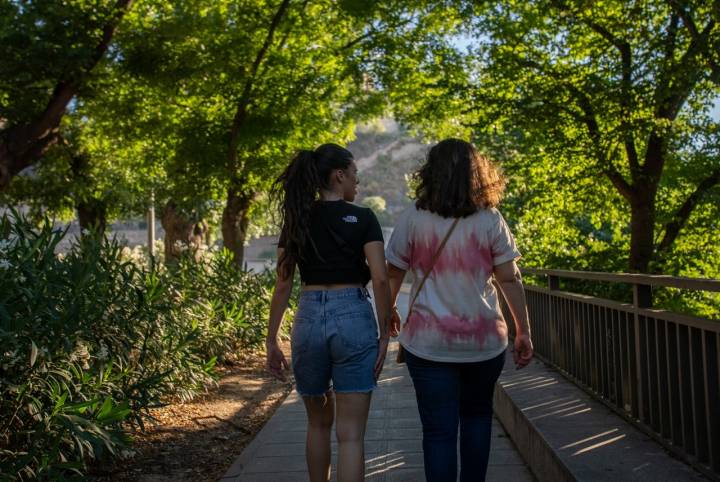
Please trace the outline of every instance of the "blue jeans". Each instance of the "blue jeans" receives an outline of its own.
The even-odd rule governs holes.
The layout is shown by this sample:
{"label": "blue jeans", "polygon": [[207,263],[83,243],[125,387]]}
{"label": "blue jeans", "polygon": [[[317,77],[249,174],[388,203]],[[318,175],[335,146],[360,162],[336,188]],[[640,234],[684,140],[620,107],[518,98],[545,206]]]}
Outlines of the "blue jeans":
{"label": "blue jeans", "polygon": [[455,482],[457,478],[457,449],[458,425],[460,430],[460,458],[461,462],[460,481],[484,481],[487,469],[491,438],[494,387],[504,365],[505,353],[486,361],[470,363],[450,363],[430,361],[416,356],[406,350],[406,362],[415,388],[418,407],[423,427],[423,443],[425,474],[427,482]]}

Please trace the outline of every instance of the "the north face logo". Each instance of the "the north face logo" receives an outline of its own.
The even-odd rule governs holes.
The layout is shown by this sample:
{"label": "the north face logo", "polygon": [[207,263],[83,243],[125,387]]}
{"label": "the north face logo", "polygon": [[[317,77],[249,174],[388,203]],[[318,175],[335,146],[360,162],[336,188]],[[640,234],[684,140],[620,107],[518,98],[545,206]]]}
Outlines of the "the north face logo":
{"label": "the north face logo", "polygon": [[350,215],[349,215],[342,218],[343,220],[344,221],[348,223],[357,223],[358,221],[357,217]]}

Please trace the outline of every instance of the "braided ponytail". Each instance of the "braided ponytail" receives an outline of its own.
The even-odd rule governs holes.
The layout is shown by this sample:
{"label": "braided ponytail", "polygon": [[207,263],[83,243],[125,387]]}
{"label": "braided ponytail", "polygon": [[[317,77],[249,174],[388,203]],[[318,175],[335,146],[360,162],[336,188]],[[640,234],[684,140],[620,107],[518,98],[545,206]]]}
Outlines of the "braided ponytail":
{"label": "braided ponytail", "polygon": [[353,156],[349,151],[335,144],[325,144],[318,147],[315,151],[301,150],[293,158],[288,166],[273,184],[273,192],[279,203],[281,219],[281,244],[284,244],[284,251],[277,263],[281,278],[287,278],[296,262],[303,258],[303,251],[308,243],[312,243],[310,236],[310,215],[320,189],[328,187],[328,179],[333,169],[345,169],[353,162]]}

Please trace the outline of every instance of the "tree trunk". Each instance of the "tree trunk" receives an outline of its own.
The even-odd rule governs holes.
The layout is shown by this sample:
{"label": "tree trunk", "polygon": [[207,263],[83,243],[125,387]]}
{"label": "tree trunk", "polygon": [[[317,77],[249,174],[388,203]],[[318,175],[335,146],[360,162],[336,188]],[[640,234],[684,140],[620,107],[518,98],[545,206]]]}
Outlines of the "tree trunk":
{"label": "tree trunk", "polygon": [[96,230],[101,234],[105,233],[107,221],[107,206],[105,202],[100,199],[94,198],[86,199],[82,192],[91,188],[91,180],[89,174],[90,159],[86,152],[81,152],[73,151],[71,159],[71,169],[72,181],[77,187],[77,192],[74,193],[77,214],[79,224],[82,230]]}
{"label": "tree trunk", "polygon": [[224,246],[233,253],[233,261],[238,267],[242,267],[244,256],[244,244],[249,223],[249,211],[254,195],[243,190],[243,183],[235,177],[240,170],[237,160],[237,153],[241,131],[245,124],[249,107],[253,98],[253,89],[259,69],[273,43],[274,35],[291,4],[291,0],[282,0],[271,21],[262,45],[258,51],[250,68],[242,93],[238,102],[229,134],[228,153],[228,166],[232,179],[228,192],[227,202],[222,217],[222,230]]}
{"label": "tree trunk", "polygon": [[86,230],[95,230],[100,234],[104,234],[106,229],[107,221],[106,215],[107,207],[103,201],[96,199],[89,199],[91,200],[81,201],[76,206],[79,224],[83,231]]}
{"label": "tree trunk", "polygon": [[654,255],[655,248],[654,243],[655,221],[656,214],[655,209],[655,189],[648,187],[644,188],[636,189],[631,200],[631,228],[630,251],[629,266],[630,272],[643,273],[648,273],[650,265]]}
{"label": "tree trunk", "polygon": [[200,257],[200,253],[199,249],[203,243],[203,239],[208,227],[207,223],[203,220],[196,220],[179,209],[171,199],[161,213],[161,223],[165,232],[164,245],[165,258],[166,262],[171,262],[176,261],[184,250],[190,249],[195,260],[199,261]]}
{"label": "tree trunk", "polygon": [[234,263],[241,268],[244,260],[244,243],[246,238],[249,221],[249,209],[251,205],[253,196],[241,191],[237,185],[233,184],[228,190],[227,202],[222,215],[222,225],[223,243],[225,247],[233,253]]}

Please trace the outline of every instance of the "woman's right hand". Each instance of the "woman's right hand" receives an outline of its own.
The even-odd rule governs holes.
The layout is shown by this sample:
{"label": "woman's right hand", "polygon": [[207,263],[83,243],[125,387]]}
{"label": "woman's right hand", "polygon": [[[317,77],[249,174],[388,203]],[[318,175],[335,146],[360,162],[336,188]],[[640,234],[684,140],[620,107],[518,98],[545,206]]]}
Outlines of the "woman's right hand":
{"label": "woman's right hand", "polygon": [[390,337],[396,337],[399,335],[401,327],[401,316],[396,306],[393,308],[390,320],[389,333]]}
{"label": "woman's right hand", "polygon": [[289,370],[289,366],[283,352],[278,345],[276,341],[268,341],[266,344],[266,367],[274,377],[282,381],[286,380],[285,371]]}

